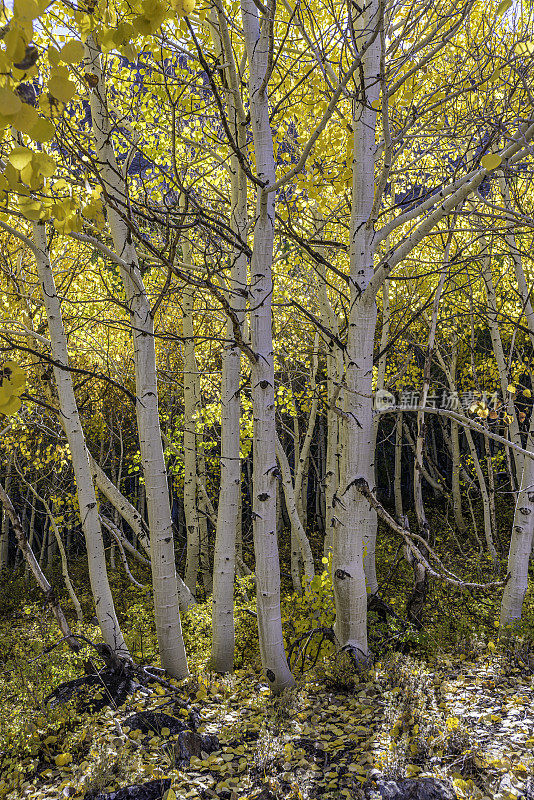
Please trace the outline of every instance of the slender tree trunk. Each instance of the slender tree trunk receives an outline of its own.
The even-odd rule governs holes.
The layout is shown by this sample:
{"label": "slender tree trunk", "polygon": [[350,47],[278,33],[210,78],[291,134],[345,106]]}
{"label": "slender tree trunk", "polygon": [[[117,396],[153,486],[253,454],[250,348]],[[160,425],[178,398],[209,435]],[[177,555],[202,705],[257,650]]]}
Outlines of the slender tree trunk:
{"label": "slender tree trunk", "polygon": [[188,671],[179,613],[179,598],[184,608],[190,604],[190,596],[181,580],[177,581],[171,513],[158,407],[157,378],[153,319],[150,305],[140,272],[138,259],[130,230],[118,211],[127,208],[127,194],[115,156],[99,52],[92,35],[86,41],[85,73],[93,76],[94,87],[90,93],[90,100],[93,132],[100,173],[108,199],[107,220],[116,255],[122,260],[119,269],[130,314],[134,355],[136,395],[136,410],[141,458],[145,481],[149,522],[156,628],[162,665],[174,677],[181,678],[187,675]]}
{"label": "slender tree trunk", "polygon": [[[63,367],[54,367],[54,371],[59,400],[60,420],[68,442],[74,471],[81,523],[86,543],[90,580],[97,616],[104,640],[114,650],[127,656],[128,653],[116,614],[107,574],[104,548],[95,492],[89,461],[89,456],[76,402],[71,374],[68,370],[69,360],[61,309],[50,264],[45,225],[34,222],[33,230],[36,249],[36,266],[49,329],[53,359]],[[49,542],[52,537],[49,529]]]}
{"label": "slender tree trunk", "polygon": [[[390,318],[389,307],[389,283],[385,280],[382,290],[382,327],[380,341],[380,349],[381,355],[379,359],[377,372],[376,389],[377,394],[384,390],[387,355],[382,352],[386,347],[389,337]],[[378,590],[378,583],[376,571],[376,547],[377,523],[369,526],[364,543],[364,567],[368,594],[375,594]],[[373,438],[372,445],[373,461],[375,465],[375,485],[377,480],[375,459],[376,455],[377,439],[380,420],[380,416],[376,415],[373,422]],[[376,515],[376,511],[372,510]]]}
{"label": "slender tree trunk", "polygon": [[210,539],[208,529],[209,508],[206,499],[207,493],[205,487],[207,482],[206,467],[206,462],[203,448],[198,452],[197,465],[197,477],[199,485],[204,487],[198,502],[199,514],[200,556],[200,567],[202,582],[206,597],[212,596],[213,588],[213,569],[212,564]]}
{"label": "slender tree trunk", "polygon": [[[487,302],[486,306],[487,316],[495,359],[498,371],[501,390],[507,411],[512,420],[508,428],[511,440],[517,444],[522,445],[518,420],[513,398],[507,388],[510,382],[510,378],[499,327],[499,321],[500,317],[498,309],[491,268],[491,259],[487,241],[481,234],[480,241],[481,255]],[[523,465],[523,455],[514,450],[512,454],[515,467],[515,473],[519,481]]]}
{"label": "slender tree trunk", "polygon": [[[334,505],[334,499],[339,487],[340,464],[341,458],[341,421],[333,406],[337,403],[343,403],[341,386],[342,364],[339,351],[332,337],[325,336],[323,345],[326,363],[327,391],[326,434],[326,443],[324,484],[325,506],[325,535],[324,550],[326,557],[332,551],[334,531],[336,520]],[[320,265],[319,301],[322,321],[336,338],[340,338],[338,320],[328,296],[326,269],[324,265]],[[321,231],[321,218],[316,214],[315,224],[318,235]],[[321,254],[324,248],[318,247]]]}
{"label": "slender tree trunk", "polygon": [[[8,568],[9,564],[9,535],[10,521],[8,513],[6,509],[2,506],[2,518],[0,536],[0,571]],[[10,490],[13,457],[11,453],[7,460],[5,479],[5,490],[8,494]]]}
{"label": "slender tree trunk", "polygon": [[[66,551],[52,510],[46,500],[38,494],[34,487],[26,481],[21,474],[20,478],[34,496],[35,500],[40,502],[43,506],[49,519],[49,523],[55,537],[60,556],[62,573],[69,596],[75,609],[78,621],[83,621],[83,616],[82,609],[72,583],[68,569],[68,560]],[[31,543],[28,539],[28,546],[31,547]]]}
{"label": "slender tree trunk", "polygon": [[[276,451],[277,457],[280,467],[287,511],[290,519],[292,535],[292,547],[294,538],[299,555],[302,555],[304,574],[307,580],[310,582],[314,575],[314,566],[312,550],[301,521],[297,508],[293,483],[289,462],[281,443],[277,435],[276,442]],[[299,582],[295,588],[299,591],[302,589]]]}
{"label": "slender tree trunk", "polygon": [[420,532],[427,539],[429,531],[423,502],[422,483],[423,454],[424,450],[426,426],[424,409],[427,403],[427,399],[430,386],[432,360],[434,351],[435,339],[441,297],[449,269],[449,255],[452,238],[452,233],[447,242],[444,253],[444,263],[434,298],[432,315],[425,359],[423,383],[419,398],[417,417],[417,427],[413,483],[415,512]]}
{"label": "slender tree trunk", "polygon": [[488,490],[489,506],[491,530],[492,530],[501,556],[502,554],[502,545],[497,526],[496,508],[495,499],[495,482],[493,464],[490,441],[488,435],[484,435],[484,442],[486,466],[488,477]]}
{"label": "slender tree trunk", "polygon": [[89,455],[91,469],[94,481],[99,490],[106,498],[115,510],[130,527],[134,533],[138,542],[149,556],[150,554],[150,542],[148,534],[145,529],[143,518],[140,511],[137,510],[119,490],[107,476],[95,460]]}
{"label": "slender tree trunk", "polygon": [[465,531],[466,525],[462,510],[462,502],[460,480],[461,467],[460,454],[460,450],[459,427],[457,421],[451,420],[451,448],[452,470],[451,476],[453,509],[456,525],[460,531]]}
{"label": "slender tree trunk", "polygon": [[48,528],[48,519],[47,516],[43,522],[42,532],[42,536],[40,544],[39,557],[38,562],[40,567],[43,571],[46,567],[46,562],[47,542],[49,533]]}
{"label": "slender tree trunk", "polygon": [[401,523],[403,518],[402,483],[402,448],[403,426],[403,415],[401,411],[398,411],[395,416],[395,432],[394,471],[394,487],[395,511],[397,522]]}
{"label": "slender tree trunk", "polygon": [[[521,619],[522,609],[524,599],[528,585],[528,573],[530,556],[532,549],[534,529],[534,459],[529,457],[524,459],[524,463],[520,489],[516,502],[507,569],[508,579],[504,589],[501,605],[500,616],[500,632],[504,633],[508,628]],[[531,419],[527,448],[532,451],[534,447],[534,413]]]}
{"label": "slender tree trunk", "polygon": [[303,443],[298,454],[295,467],[295,478],[294,485],[296,506],[302,510],[300,516],[304,530],[306,528],[305,511],[307,504],[307,486],[304,492],[304,481],[307,476],[311,445],[313,437],[317,415],[319,399],[316,390],[316,381],[318,366],[318,348],[319,342],[318,335],[315,336],[312,358],[309,392],[312,399],[308,421]]}
{"label": "slender tree trunk", "polygon": [[[280,601],[280,574],[276,524],[276,497],[277,493],[275,443],[276,439],[274,385],[274,359],[272,335],[272,268],[275,214],[275,194],[266,192],[258,186],[251,274],[250,303],[251,313],[250,322],[251,344],[255,359],[251,366],[251,377],[254,424],[253,463],[253,530],[255,551],[258,625],[262,664],[272,692],[279,692],[295,683],[287,663],[282,632]],[[269,103],[267,91],[270,66],[270,21],[267,15],[262,16],[260,29],[257,9],[252,0],[241,0],[242,20],[249,66],[249,96],[257,175],[262,182],[273,185],[275,178],[275,166],[272,135],[269,117]]]}
{"label": "slender tree trunk", "polygon": [[[355,478],[363,477],[371,487],[374,483],[372,381],[374,339],[377,317],[376,296],[364,293],[374,273],[374,226],[371,219],[375,182],[375,137],[376,115],[373,105],[379,96],[380,40],[377,35],[364,54],[360,70],[361,91],[367,100],[354,98],[352,120],[354,142],[353,151],[352,198],[349,250],[350,274],[350,303],[345,361],[345,377],[342,474],[340,484],[339,522],[334,529],[332,572],[336,612],[335,633],[339,645],[350,648],[356,660],[367,660],[367,599],[363,555],[364,542],[376,536],[376,514],[354,485]],[[354,21],[358,47],[372,37],[381,22],[378,0],[372,0]]]}
{"label": "slender tree trunk", "polygon": [[487,547],[495,567],[498,567],[498,555],[495,548],[493,540],[489,497],[485,480],[471,432],[467,427],[464,431],[468,444],[481,494],[483,506],[484,526],[484,533]]}
{"label": "slender tree trunk", "polygon": [[[183,357],[184,401],[183,457],[184,461],[184,509],[187,537],[186,564],[184,582],[192,594],[196,594],[198,575],[200,564],[200,534],[197,504],[197,427],[196,416],[199,410],[199,398],[197,394],[197,371],[193,322],[194,288],[185,285],[182,294],[182,330],[184,338]],[[184,261],[192,263],[189,248],[184,240]]]}
{"label": "slender tree trunk", "polygon": [[[30,549],[32,549],[35,537],[36,506],[35,501],[32,505],[31,510],[29,527],[28,542]],[[25,570],[25,575],[24,573],[25,583],[29,578],[29,573],[30,569],[28,564],[26,561]]]}
{"label": "slender tree trunk", "polygon": [[[213,627],[211,661],[213,669],[221,673],[233,670],[235,641],[233,599],[236,555],[242,556],[241,523],[241,472],[240,431],[241,401],[240,394],[241,354],[236,342],[233,321],[229,318],[226,325],[227,344],[223,347],[221,385],[221,453],[220,462],[221,476],[213,564],[213,604],[212,621]],[[230,196],[230,225],[236,235],[238,246],[231,254],[230,276],[227,283],[227,299],[241,330],[242,339],[246,338],[244,330],[247,278],[247,260],[240,243],[246,244],[247,212],[247,179],[236,155],[232,154],[230,162],[231,179]],[[216,50],[225,65],[229,125],[238,148],[244,153],[246,141],[245,115],[241,100],[240,85],[226,19],[221,4],[216,2],[213,17],[213,39]]]}

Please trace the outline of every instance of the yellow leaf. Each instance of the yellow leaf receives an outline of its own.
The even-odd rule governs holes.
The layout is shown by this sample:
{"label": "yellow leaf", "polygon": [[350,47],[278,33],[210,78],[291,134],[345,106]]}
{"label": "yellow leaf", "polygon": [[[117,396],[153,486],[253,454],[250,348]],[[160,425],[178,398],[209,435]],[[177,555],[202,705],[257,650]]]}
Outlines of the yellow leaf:
{"label": "yellow leaf", "polygon": [[20,410],[22,404],[20,398],[16,396],[10,398],[6,404],[0,405],[0,414],[8,416],[12,415],[16,413]]}
{"label": "yellow leaf", "polygon": [[29,134],[38,121],[39,117],[35,108],[27,103],[23,103],[21,110],[16,114],[15,114],[11,123],[15,129],[23,133]]}
{"label": "yellow leaf", "polygon": [[8,381],[4,381],[2,385],[0,385],[0,407],[8,403],[12,398],[12,391]]}
{"label": "yellow leaf", "polygon": [[505,13],[511,6],[512,4],[512,0],[503,0],[499,5],[496,12],[496,17],[498,17]]}
{"label": "yellow leaf", "polygon": [[528,389],[523,390],[523,395],[528,398],[530,398],[532,395],[531,391],[527,388]]}
{"label": "yellow leaf", "polygon": [[493,641],[489,641],[487,647],[487,648],[490,652],[494,652],[496,650],[496,646]]}
{"label": "yellow leaf", "polygon": [[12,150],[8,157],[10,162],[15,169],[21,170],[30,163],[32,159],[33,153],[29,148],[23,147],[17,147]]}
{"label": "yellow leaf", "polygon": [[406,773],[407,777],[412,777],[419,774],[421,772],[421,768],[418,766],[414,764],[407,764],[406,767]]}
{"label": "yellow leaf", "polygon": [[162,800],[177,800],[177,796],[172,788],[169,788],[164,794]]}
{"label": "yellow leaf", "polygon": [[522,42],[515,45],[514,49],[517,55],[528,55],[534,53],[534,42],[530,41],[531,42]]}
{"label": "yellow leaf", "polygon": [[20,19],[25,20],[32,20],[37,18],[41,12],[39,5],[35,0],[15,0],[13,8],[14,15]]}
{"label": "yellow leaf", "polygon": [[19,30],[15,27],[11,27],[4,39],[6,46],[6,54],[13,63],[20,63],[24,58],[26,50],[26,43]]}
{"label": "yellow leaf", "polygon": [[69,753],[63,753],[55,756],[55,764],[60,767],[65,766],[72,761],[72,755]]}
{"label": "yellow leaf", "polygon": [[0,114],[7,116],[11,116],[19,112],[22,107],[22,103],[19,97],[11,90],[5,87],[0,88]]}
{"label": "yellow leaf", "polygon": [[511,393],[515,393],[516,392],[516,388],[513,384],[509,384],[507,387],[507,391]]}
{"label": "yellow leaf", "polygon": [[24,385],[26,381],[26,373],[16,362],[10,361],[6,361],[3,366],[3,369],[8,378],[10,384],[14,389]]}
{"label": "yellow leaf", "polygon": [[495,169],[501,164],[502,160],[501,156],[497,154],[486,154],[481,160],[481,165],[489,171]]}
{"label": "yellow leaf", "polygon": [[53,97],[63,102],[68,102],[74,94],[76,90],[76,87],[74,83],[66,78],[59,76],[54,76],[49,81],[48,88]]}
{"label": "yellow leaf", "polygon": [[37,122],[28,133],[31,139],[39,143],[47,142],[53,139],[55,135],[55,127],[50,121],[40,117]]}
{"label": "yellow leaf", "polygon": [[54,175],[57,165],[53,158],[44,153],[36,153],[33,158],[33,165],[37,172],[45,177],[51,177]]}
{"label": "yellow leaf", "polygon": [[84,46],[81,41],[71,40],[65,44],[60,53],[61,60],[65,63],[78,63],[84,58]]}

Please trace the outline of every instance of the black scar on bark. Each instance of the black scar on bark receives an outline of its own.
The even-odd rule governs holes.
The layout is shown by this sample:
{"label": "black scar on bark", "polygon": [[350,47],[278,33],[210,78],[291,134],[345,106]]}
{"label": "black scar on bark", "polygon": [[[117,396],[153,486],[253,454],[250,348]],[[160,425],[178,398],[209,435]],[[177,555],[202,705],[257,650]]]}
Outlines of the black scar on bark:
{"label": "black scar on bark", "polygon": [[351,577],[349,573],[341,569],[337,569],[335,572],[335,578],[340,579],[338,580],[343,580],[348,577]]}
{"label": "black scar on bark", "polygon": [[258,499],[261,501],[265,501],[271,496],[267,493],[262,493],[258,495]]}
{"label": "black scar on bark", "polygon": [[268,669],[266,671],[266,676],[270,683],[274,682],[275,680],[275,674],[272,670]]}

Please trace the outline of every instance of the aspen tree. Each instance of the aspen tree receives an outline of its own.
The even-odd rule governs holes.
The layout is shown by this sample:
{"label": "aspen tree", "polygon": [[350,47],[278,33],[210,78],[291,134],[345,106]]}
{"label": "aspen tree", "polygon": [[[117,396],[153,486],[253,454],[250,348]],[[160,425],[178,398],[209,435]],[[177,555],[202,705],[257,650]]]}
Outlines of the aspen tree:
{"label": "aspen tree", "polygon": [[[57,364],[54,369],[59,402],[60,420],[68,442],[75,476],[81,523],[86,542],[90,581],[98,620],[104,640],[115,651],[127,657],[128,653],[116,614],[107,574],[104,546],[98,512],[98,508],[89,460],[89,456],[73,388],[72,376],[68,369],[69,358],[61,308],[51,267],[45,225],[41,223],[33,223],[33,231],[35,260],[50,336],[52,354]],[[53,539],[54,527],[51,514],[47,540]]]}
{"label": "aspen tree", "polygon": [[184,677],[188,671],[179,612],[179,601],[185,607],[191,603],[191,595],[176,573],[174,555],[174,543],[165,463],[162,444],[158,405],[158,397],[153,318],[150,305],[140,272],[137,253],[132,238],[132,234],[121,213],[126,197],[125,187],[118,168],[112,140],[112,130],[106,102],[106,90],[99,51],[93,35],[86,41],[85,73],[94,83],[90,96],[93,135],[99,162],[99,171],[110,201],[107,211],[107,219],[116,254],[120,261],[120,272],[128,304],[131,322],[135,367],[136,411],[140,450],[145,482],[150,534],[151,563],[154,594],[156,627],[162,666],[176,678]]}
{"label": "aspen tree", "polygon": [[[253,527],[256,567],[258,627],[262,662],[271,690],[276,693],[294,684],[284,649],[280,605],[280,575],[276,523],[276,504],[277,488],[275,442],[274,359],[272,335],[272,268],[274,233],[275,195],[258,185],[249,297],[251,346],[255,359],[251,367],[251,378],[254,421],[253,464]],[[272,63],[271,18],[275,9],[273,0],[269,2],[268,12],[261,15],[252,0],[242,0],[241,7],[244,35],[249,67],[249,86],[250,110],[258,179],[266,186],[275,184],[275,166],[267,91]]]}

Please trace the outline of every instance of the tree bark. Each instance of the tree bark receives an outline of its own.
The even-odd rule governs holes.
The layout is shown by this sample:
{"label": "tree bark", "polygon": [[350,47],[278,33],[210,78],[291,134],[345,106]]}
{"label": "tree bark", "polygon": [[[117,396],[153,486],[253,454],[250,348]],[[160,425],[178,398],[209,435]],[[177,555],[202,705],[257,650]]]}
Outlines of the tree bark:
{"label": "tree bark", "polygon": [[94,86],[90,93],[90,101],[93,132],[100,173],[108,199],[107,220],[116,255],[123,261],[119,268],[129,310],[133,341],[136,394],[136,411],[141,459],[145,481],[149,525],[156,628],[162,666],[176,678],[186,677],[188,670],[179,612],[180,600],[183,607],[190,605],[190,594],[176,575],[173,533],[165,462],[162,444],[158,405],[157,378],[153,319],[150,305],[140,272],[138,259],[130,229],[121,215],[128,206],[126,189],[115,156],[99,51],[92,34],[86,41],[85,73],[92,76]]}
{"label": "tree bark", "polygon": [[[75,478],[81,523],[86,543],[90,582],[95,604],[96,613],[104,640],[113,650],[127,656],[128,652],[116,614],[107,574],[104,546],[98,513],[96,496],[90,468],[88,451],[75,397],[71,371],[54,366],[54,372],[59,400],[59,416],[69,446]],[[69,367],[67,343],[60,304],[50,263],[45,224],[33,223],[34,243],[36,247],[36,266],[49,329],[52,354],[55,361],[64,367]],[[53,538],[49,527],[49,541]]]}
{"label": "tree bark", "polygon": [[[272,691],[277,693],[294,684],[285,653],[281,622],[279,557],[276,527],[276,467],[275,444],[276,439],[274,385],[274,359],[272,335],[272,268],[275,214],[275,194],[258,187],[253,252],[251,266],[250,304],[251,310],[250,324],[251,346],[256,358],[251,365],[251,379],[254,422],[253,463],[253,531],[256,567],[258,628],[262,663]],[[275,181],[275,165],[267,89],[271,60],[270,18],[263,14],[260,25],[257,7],[251,0],[241,0],[242,18],[249,69],[249,96],[257,175],[260,181],[272,186]],[[275,14],[273,6],[268,14]]]}
{"label": "tree bark", "polygon": [[364,294],[374,274],[374,227],[371,217],[375,184],[375,137],[376,115],[373,105],[379,98],[380,40],[376,34],[381,22],[378,0],[372,0],[353,22],[356,34],[356,45],[361,51],[365,42],[375,37],[365,52],[360,69],[361,91],[367,100],[354,98],[352,118],[353,135],[352,196],[349,249],[350,277],[350,302],[345,360],[345,390],[343,431],[343,459],[339,502],[338,523],[334,530],[332,574],[336,611],[335,634],[340,646],[349,648],[357,660],[365,661],[368,655],[367,634],[367,598],[363,556],[364,541],[376,536],[376,514],[352,482],[362,476],[371,487],[374,483],[372,377],[374,338],[377,318],[376,293]]}

